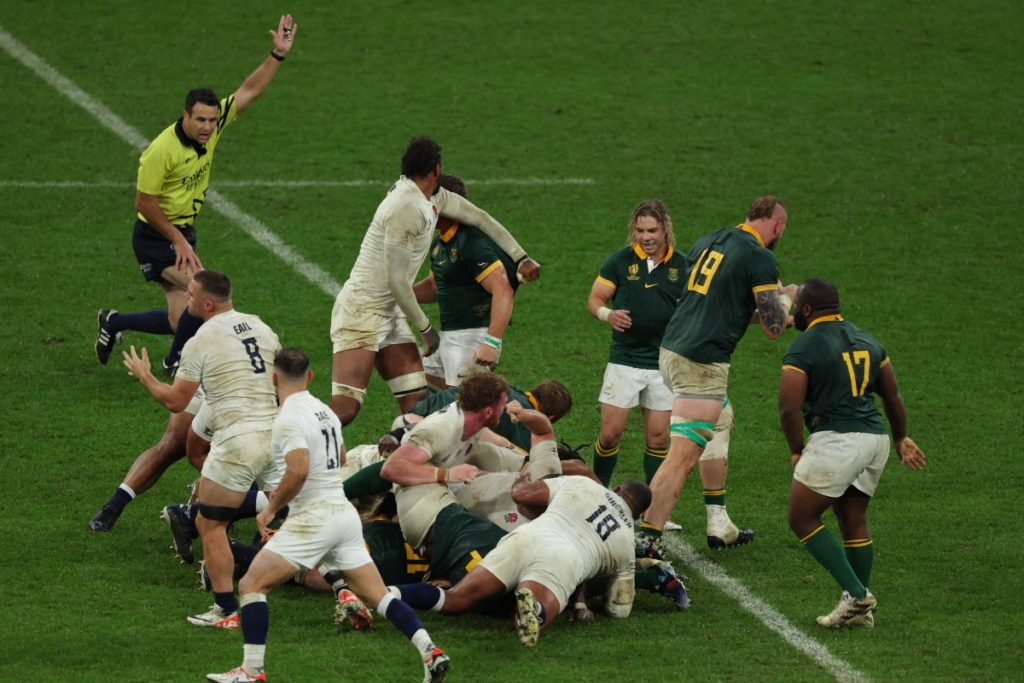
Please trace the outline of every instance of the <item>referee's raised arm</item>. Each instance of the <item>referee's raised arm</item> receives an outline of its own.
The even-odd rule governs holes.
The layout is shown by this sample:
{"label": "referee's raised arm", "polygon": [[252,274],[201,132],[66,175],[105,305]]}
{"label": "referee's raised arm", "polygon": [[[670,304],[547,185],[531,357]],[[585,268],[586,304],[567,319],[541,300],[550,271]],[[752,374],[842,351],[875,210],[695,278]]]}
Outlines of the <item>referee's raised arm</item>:
{"label": "referee's raised arm", "polygon": [[246,78],[233,95],[237,112],[242,113],[260,95],[276,74],[281,64],[285,59],[291,48],[297,31],[297,26],[290,15],[285,15],[280,18],[279,25],[276,31],[270,30],[273,41],[273,47],[268,55],[256,70]]}

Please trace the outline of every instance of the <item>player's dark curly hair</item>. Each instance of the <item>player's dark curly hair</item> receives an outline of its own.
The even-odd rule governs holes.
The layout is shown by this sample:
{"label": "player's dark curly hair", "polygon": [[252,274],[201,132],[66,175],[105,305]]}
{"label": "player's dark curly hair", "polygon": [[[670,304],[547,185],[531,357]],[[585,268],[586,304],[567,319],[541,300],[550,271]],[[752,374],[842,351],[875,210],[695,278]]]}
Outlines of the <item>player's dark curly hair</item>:
{"label": "player's dark curly hair", "polygon": [[441,146],[429,137],[418,137],[411,140],[402,157],[401,168],[402,175],[408,178],[422,178],[432,173],[438,165],[442,163]]}
{"label": "player's dark curly hair", "polygon": [[572,398],[568,389],[562,383],[552,380],[546,380],[538,385],[529,392],[537,402],[538,410],[545,415],[554,423],[569,413],[572,407]]}
{"label": "player's dark curly hair", "polygon": [[820,278],[814,278],[806,281],[800,285],[797,296],[797,306],[802,307],[809,304],[815,313],[827,314],[840,311],[840,300],[837,287],[831,282]]}
{"label": "player's dark curly hair", "polygon": [[274,367],[277,372],[287,378],[293,380],[299,380],[304,378],[309,367],[310,359],[302,350],[294,347],[282,348],[275,356],[274,361]]}
{"label": "player's dark curly hair", "polygon": [[590,445],[588,442],[574,448],[569,443],[564,440],[561,440],[557,447],[558,456],[560,461],[575,460],[585,462],[585,458],[581,452],[584,448]]}
{"label": "player's dark curly hair", "polygon": [[779,206],[785,209],[784,203],[777,197],[770,195],[756,198],[751,204],[747,213],[746,219],[748,222],[761,219],[767,219],[772,217],[777,206]]}
{"label": "player's dark curly hair", "polygon": [[652,499],[652,495],[649,486],[639,481],[626,481],[619,486],[617,493],[630,507],[635,519],[644,513],[650,505]]}
{"label": "player's dark curly hair", "polygon": [[442,174],[439,178],[439,182],[440,186],[449,191],[459,195],[464,198],[468,198],[467,190],[463,181],[460,177],[452,174]]}
{"label": "player's dark curly hair", "polygon": [[500,375],[490,372],[477,372],[464,379],[460,384],[457,397],[458,405],[465,411],[477,411],[494,404],[500,400],[502,393],[508,393],[508,386],[506,380]]}
{"label": "player's dark curly hair", "polygon": [[191,115],[192,114],[194,105],[198,103],[219,108],[220,100],[212,89],[206,88],[196,88],[188,92],[186,96],[185,105],[184,109]]}

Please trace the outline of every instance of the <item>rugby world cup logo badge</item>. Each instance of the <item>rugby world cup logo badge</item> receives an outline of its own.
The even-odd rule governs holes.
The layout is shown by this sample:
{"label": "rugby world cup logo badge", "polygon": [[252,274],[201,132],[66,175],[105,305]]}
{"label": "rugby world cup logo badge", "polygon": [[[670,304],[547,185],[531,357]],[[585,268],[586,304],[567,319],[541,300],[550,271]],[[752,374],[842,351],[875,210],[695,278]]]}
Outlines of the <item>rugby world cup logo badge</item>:
{"label": "rugby world cup logo badge", "polygon": [[639,269],[639,265],[634,263],[629,266],[628,271],[629,274],[627,278],[629,280],[634,281],[639,279],[638,275]]}

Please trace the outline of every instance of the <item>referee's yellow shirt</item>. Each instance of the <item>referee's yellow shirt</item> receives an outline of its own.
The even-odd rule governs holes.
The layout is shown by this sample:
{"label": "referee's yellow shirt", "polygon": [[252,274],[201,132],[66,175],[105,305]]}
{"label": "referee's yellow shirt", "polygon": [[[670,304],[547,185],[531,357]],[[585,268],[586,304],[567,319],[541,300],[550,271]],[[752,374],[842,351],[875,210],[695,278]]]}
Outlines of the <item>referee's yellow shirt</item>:
{"label": "referee's yellow shirt", "polygon": [[[224,129],[237,118],[237,113],[233,95],[220,101],[220,111],[216,128],[204,147],[185,135],[180,119],[160,133],[141,155],[137,179],[137,191],[157,196],[159,207],[174,225],[181,227],[190,227],[201,209],[209,183],[210,171],[216,146]],[[139,212],[138,219],[145,221],[145,217]]]}

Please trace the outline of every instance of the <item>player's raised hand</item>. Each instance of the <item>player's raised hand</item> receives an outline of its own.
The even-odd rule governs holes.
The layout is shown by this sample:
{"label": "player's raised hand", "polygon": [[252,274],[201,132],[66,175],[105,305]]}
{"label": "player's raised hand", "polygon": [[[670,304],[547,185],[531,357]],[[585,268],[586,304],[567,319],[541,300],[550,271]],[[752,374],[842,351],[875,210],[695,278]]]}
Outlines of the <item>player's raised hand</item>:
{"label": "player's raised hand", "polygon": [[905,437],[897,443],[897,450],[901,462],[912,469],[916,470],[920,470],[924,468],[926,463],[926,458],[922,451],[910,437]]}
{"label": "player's raised hand", "polygon": [[514,424],[519,421],[519,417],[523,410],[524,410],[520,402],[516,400],[507,401],[505,411],[509,416]]}
{"label": "player's raised hand", "polygon": [[278,29],[270,31],[274,45],[273,51],[280,56],[286,56],[292,47],[293,41],[297,32],[297,26],[294,22],[291,15],[285,15],[280,18]]}
{"label": "player's raised hand", "polygon": [[151,373],[151,366],[147,350],[144,346],[141,351],[141,356],[137,353],[133,344],[128,351],[123,351],[124,364],[131,376],[141,379],[147,373]]}

